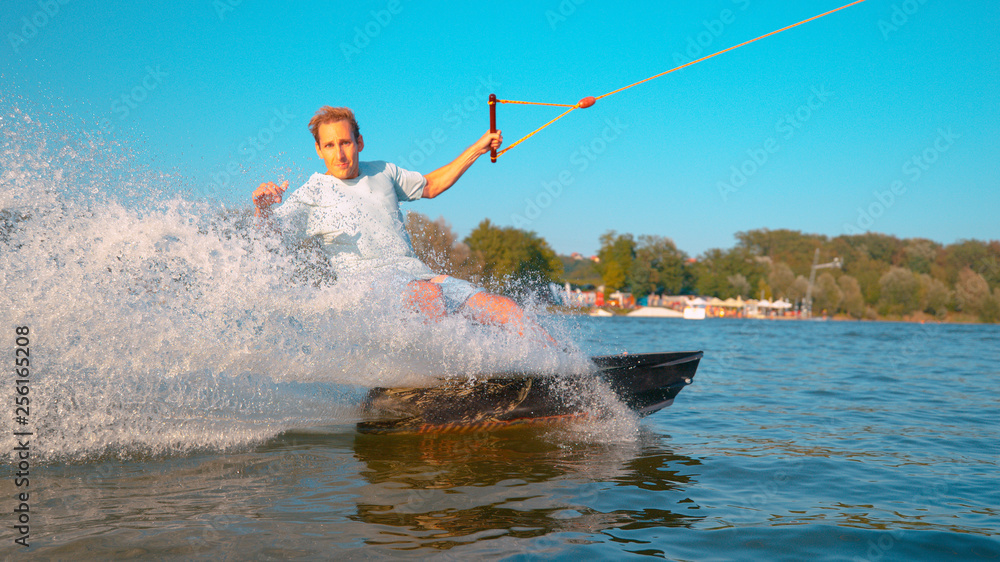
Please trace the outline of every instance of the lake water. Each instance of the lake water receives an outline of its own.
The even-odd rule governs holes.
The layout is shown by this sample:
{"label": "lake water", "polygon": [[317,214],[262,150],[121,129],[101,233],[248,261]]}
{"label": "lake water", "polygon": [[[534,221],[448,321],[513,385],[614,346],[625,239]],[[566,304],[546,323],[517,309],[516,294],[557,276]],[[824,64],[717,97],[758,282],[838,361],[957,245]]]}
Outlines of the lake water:
{"label": "lake water", "polygon": [[[182,559],[377,559],[381,558],[506,559],[616,559],[635,553],[676,560],[747,559],[776,560],[994,560],[1000,558],[1000,497],[997,474],[1000,437],[1000,326],[886,323],[641,319],[569,317],[553,319],[590,354],[702,349],[707,353],[692,384],[668,408],[648,418],[559,429],[523,429],[464,435],[366,435],[356,433],[348,415],[331,424],[316,422],[218,448],[211,439],[173,454],[89,457],[81,452],[68,460],[41,462],[31,470],[31,549],[15,546],[9,525],[0,552],[39,559],[171,558]],[[0,482],[0,502],[13,509],[13,481]],[[297,392],[294,386],[277,385],[268,392]]]}

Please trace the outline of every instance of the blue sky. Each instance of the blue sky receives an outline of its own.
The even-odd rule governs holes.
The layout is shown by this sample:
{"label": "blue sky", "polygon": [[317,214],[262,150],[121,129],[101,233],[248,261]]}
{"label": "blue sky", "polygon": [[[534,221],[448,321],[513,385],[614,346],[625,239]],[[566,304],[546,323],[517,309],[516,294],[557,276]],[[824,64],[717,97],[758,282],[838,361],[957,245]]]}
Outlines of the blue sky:
{"label": "blue sky", "polygon": [[[347,105],[356,111],[366,143],[362,159],[392,161],[426,173],[448,162],[488,128],[487,94],[509,99],[563,103],[603,94],[691,60],[846,4],[846,0],[733,0],[614,3],[579,0],[492,3],[383,0],[341,3],[216,0],[124,3],[113,7],[93,0],[7,1],[0,19],[0,104],[29,104],[42,119],[48,113],[74,115],[73,126],[101,128],[157,169],[177,175],[176,189],[215,197],[228,206],[249,205],[249,193],[262,179],[289,179],[294,186],[321,167],[305,124],[319,105]],[[866,230],[939,241],[1000,238],[1000,33],[1000,3],[992,1],[868,0],[863,3],[609,97],[561,120],[492,163],[483,157],[451,191],[434,200],[410,204],[406,208],[448,220],[462,237],[483,219],[536,231],[560,253],[596,253],[599,235],[608,230],[668,236],[692,256],[714,247],[731,248],[738,230],[787,228],[832,236]],[[497,118],[508,145],[559,113],[561,108],[500,105]]]}

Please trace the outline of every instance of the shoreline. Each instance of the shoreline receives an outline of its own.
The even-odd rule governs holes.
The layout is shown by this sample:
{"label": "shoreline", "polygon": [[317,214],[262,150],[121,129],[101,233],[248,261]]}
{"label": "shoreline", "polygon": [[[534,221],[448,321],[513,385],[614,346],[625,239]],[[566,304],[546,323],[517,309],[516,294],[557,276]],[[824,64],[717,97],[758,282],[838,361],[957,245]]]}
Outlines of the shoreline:
{"label": "shoreline", "polygon": [[[815,317],[807,319],[789,316],[753,317],[739,317],[733,316],[725,317],[721,319],[754,320],[799,321],[874,322],[895,322],[921,324],[971,324],[991,325],[995,323],[982,322],[972,315],[950,312],[944,318],[920,312],[912,314],[901,316],[890,316],[876,315],[875,317],[857,318],[842,314]],[[549,306],[548,310],[555,313],[571,315],[591,315],[592,311],[600,309],[609,312],[616,317],[627,317],[628,313],[645,307],[638,307],[631,309],[612,307],[591,307],[587,308],[558,306]],[[719,318],[708,316],[703,320],[714,320]],[[682,318],[666,318],[677,320]]]}

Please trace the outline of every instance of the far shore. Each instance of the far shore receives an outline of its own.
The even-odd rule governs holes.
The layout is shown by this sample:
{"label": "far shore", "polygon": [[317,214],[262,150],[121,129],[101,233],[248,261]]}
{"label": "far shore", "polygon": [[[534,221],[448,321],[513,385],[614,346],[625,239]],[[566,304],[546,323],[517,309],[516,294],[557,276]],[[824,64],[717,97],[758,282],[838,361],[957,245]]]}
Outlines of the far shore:
{"label": "far shore", "polygon": [[[855,318],[847,314],[827,315],[820,315],[807,319],[795,316],[739,317],[734,316],[726,317],[726,319],[755,320],[804,321],[820,321],[861,322],[865,321],[880,322],[893,322],[949,324],[985,324],[972,315],[955,312],[950,312],[943,317],[919,312],[901,316],[895,315],[876,315],[863,318]],[[579,307],[551,306],[550,310],[558,313],[572,315],[589,315],[592,311],[599,309],[609,312],[616,316],[625,316],[630,312],[646,307],[625,308],[605,306],[599,307]],[[718,318],[708,316],[705,320],[713,320]]]}

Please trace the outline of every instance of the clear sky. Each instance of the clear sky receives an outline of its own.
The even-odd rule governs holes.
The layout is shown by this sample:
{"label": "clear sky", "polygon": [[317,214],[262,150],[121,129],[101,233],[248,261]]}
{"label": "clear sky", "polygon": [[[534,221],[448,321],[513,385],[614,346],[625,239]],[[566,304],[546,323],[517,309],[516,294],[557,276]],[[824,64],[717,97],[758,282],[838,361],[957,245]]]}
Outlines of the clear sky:
{"label": "clear sky", "polygon": [[[276,3],[242,0],[107,3],[93,0],[7,0],[0,16],[0,104],[30,104],[44,120],[48,107],[117,138],[157,169],[178,174],[177,187],[233,205],[249,205],[249,192],[263,179],[289,179],[294,186],[322,167],[305,124],[319,105],[345,105],[355,109],[366,144],[361,159],[392,161],[426,173],[448,162],[488,128],[487,94],[507,99],[567,103],[598,95],[845,4],[848,0],[740,0],[620,2],[569,0],[490,2],[419,2],[411,0]],[[994,0],[870,0],[609,97],[573,113],[501,157],[495,165],[483,157],[451,191],[434,200],[410,204],[406,208],[447,219],[462,237],[483,219],[536,231],[560,253],[596,253],[599,235],[609,230],[668,236],[690,255],[734,245],[733,234],[741,230],[786,228],[832,236],[868,230],[947,243],[966,238],[1000,239],[1000,4]],[[508,145],[559,113],[562,109],[504,104],[498,108],[498,122]]]}

